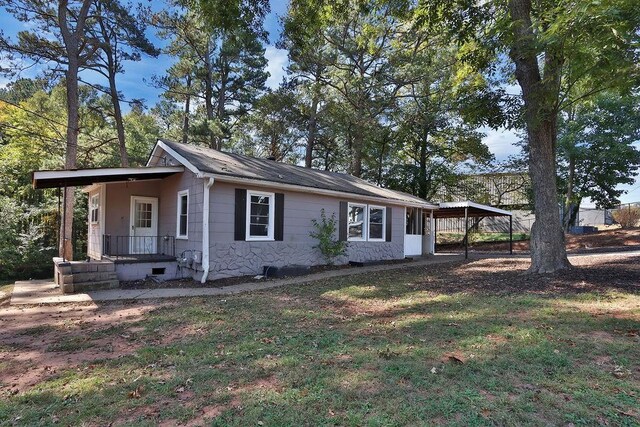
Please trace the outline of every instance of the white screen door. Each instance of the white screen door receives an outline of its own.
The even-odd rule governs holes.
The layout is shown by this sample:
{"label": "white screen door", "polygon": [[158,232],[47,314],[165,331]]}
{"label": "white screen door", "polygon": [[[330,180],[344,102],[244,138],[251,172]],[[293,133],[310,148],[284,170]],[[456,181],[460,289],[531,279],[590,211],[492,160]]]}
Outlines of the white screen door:
{"label": "white screen door", "polygon": [[131,230],[129,248],[131,254],[153,254],[157,253],[157,230],[158,202],[157,198],[147,197],[131,196],[131,207],[130,224]]}

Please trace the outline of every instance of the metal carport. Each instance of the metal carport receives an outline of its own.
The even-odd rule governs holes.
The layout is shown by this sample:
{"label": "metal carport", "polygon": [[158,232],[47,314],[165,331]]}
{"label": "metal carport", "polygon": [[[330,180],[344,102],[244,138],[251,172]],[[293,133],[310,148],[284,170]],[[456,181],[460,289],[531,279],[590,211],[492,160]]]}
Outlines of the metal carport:
{"label": "metal carport", "polygon": [[511,212],[490,206],[479,204],[468,200],[457,202],[443,202],[439,203],[439,209],[433,211],[434,223],[434,253],[436,249],[437,227],[437,219],[446,218],[464,218],[465,228],[464,238],[465,258],[468,258],[468,246],[469,218],[482,218],[494,216],[509,216],[509,253],[513,254],[513,221]]}

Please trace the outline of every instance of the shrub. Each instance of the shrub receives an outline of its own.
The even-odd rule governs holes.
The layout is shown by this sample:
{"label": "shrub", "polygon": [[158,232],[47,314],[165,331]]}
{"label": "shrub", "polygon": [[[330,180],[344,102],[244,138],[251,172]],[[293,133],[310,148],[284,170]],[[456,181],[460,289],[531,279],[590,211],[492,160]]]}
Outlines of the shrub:
{"label": "shrub", "polygon": [[334,236],[337,228],[337,221],[334,212],[329,219],[327,217],[324,209],[322,209],[320,220],[312,219],[311,222],[315,229],[315,230],[310,233],[310,236],[318,240],[318,244],[313,247],[319,249],[328,264],[332,265],[336,257],[346,254],[347,242],[336,240]]}
{"label": "shrub", "polygon": [[631,228],[637,226],[640,220],[640,207],[635,207],[627,206],[629,207],[624,207],[612,212],[613,219],[623,227],[621,228]]}

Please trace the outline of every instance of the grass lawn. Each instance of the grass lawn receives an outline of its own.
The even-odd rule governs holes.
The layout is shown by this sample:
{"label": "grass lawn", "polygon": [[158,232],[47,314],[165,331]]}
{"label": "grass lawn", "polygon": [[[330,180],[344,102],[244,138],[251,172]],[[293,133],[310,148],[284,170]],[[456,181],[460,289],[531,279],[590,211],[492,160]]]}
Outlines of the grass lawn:
{"label": "grass lawn", "polygon": [[[228,297],[79,307],[34,308],[32,312],[0,312],[0,378],[3,387],[0,399],[0,425],[46,425],[56,422],[66,425],[141,425],[174,424],[255,426],[344,425],[360,426],[419,425],[640,425],[640,292],[640,256],[610,256],[574,257],[575,271],[546,277],[523,276],[528,261],[515,259],[485,260],[397,270],[372,276],[361,275]],[[33,323],[25,322],[33,312]]]}

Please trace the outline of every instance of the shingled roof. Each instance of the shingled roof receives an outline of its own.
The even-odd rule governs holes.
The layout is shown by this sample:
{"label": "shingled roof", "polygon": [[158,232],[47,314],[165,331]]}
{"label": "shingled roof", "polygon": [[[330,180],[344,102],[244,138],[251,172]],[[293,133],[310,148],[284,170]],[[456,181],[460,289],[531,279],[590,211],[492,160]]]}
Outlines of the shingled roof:
{"label": "shingled roof", "polygon": [[[319,189],[389,200],[399,202],[436,208],[437,206],[411,194],[383,188],[361,179],[348,174],[317,170],[261,158],[257,158],[191,145],[179,143],[161,138],[158,145],[166,147],[169,154],[173,151],[183,158],[200,173],[215,175],[221,182],[226,177],[232,177],[272,183],[284,184],[312,189]],[[149,162],[153,161],[152,157]]]}

